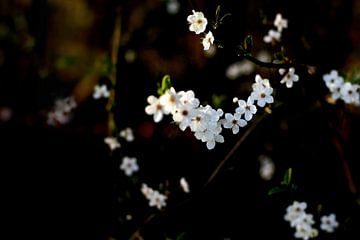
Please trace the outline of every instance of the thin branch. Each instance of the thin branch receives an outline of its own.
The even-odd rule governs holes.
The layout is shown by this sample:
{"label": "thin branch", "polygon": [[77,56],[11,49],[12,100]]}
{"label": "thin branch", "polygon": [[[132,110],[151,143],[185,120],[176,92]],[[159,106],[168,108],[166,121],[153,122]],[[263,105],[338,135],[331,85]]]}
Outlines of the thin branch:
{"label": "thin branch", "polygon": [[218,174],[225,164],[236,151],[247,138],[250,134],[257,126],[257,125],[269,114],[265,113],[264,114],[255,120],[252,124],[241,137],[228,153],[224,158],[219,164],[208,179],[204,186],[205,187],[214,180],[214,179]]}

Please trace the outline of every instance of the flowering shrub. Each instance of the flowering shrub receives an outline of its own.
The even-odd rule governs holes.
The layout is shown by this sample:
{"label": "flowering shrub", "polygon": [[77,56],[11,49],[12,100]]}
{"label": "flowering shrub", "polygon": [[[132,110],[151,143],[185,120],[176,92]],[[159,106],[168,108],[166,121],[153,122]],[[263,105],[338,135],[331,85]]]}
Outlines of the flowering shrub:
{"label": "flowering shrub", "polygon": [[[360,239],[359,165],[356,148],[359,144],[360,83],[358,45],[359,13],[351,11],[350,3],[329,2],[317,6],[317,2],[309,2],[223,1],[218,2],[166,0],[144,1],[69,1],[14,1],[5,0],[0,6],[7,10],[0,10],[0,78],[3,82],[0,103],[0,125],[4,155],[13,157],[16,166],[5,167],[23,178],[26,191],[14,196],[19,209],[3,216],[30,216],[34,219],[26,226],[33,231],[36,238],[57,236],[63,239],[169,239],[241,239],[245,236],[256,239]],[[342,17],[353,16],[352,23]],[[20,138],[23,150],[18,151]]]}

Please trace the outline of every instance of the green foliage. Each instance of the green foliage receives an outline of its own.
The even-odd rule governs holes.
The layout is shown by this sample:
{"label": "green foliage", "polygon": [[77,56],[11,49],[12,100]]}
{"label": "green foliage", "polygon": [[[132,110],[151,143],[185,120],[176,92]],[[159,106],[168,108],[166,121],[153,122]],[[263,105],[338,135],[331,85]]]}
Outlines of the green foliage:
{"label": "green foliage", "polygon": [[159,83],[157,84],[158,90],[157,88],[157,92],[159,95],[163,95],[166,91],[167,90],[171,88],[172,87],[171,80],[169,75],[165,75],[162,79],[161,84]]}
{"label": "green foliage", "polygon": [[252,35],[247,35],[244,40],[243,45],[244,50],[246,50],[246,52],[251,53],[253,46],[253,39]]}
{"label": "green foliage", "polygon": [[227,13],[222,16],[220,15],[221,9],[221,5],[218,5],[215,13],[215,21],[212,21],[212,25],[215,30],[222,24],[223,24],[224,19],[229,16],[231,16],[231,13]]}
{"label": "green foliage", "polygon": [[292,168],[288,168],[283,177],[283,179],[279,186],[274,187],[272,188],[268,191],[268,195],[270,196],[277,193],[286,192],[292,192],[296,190],[297,188],[297,186],[292,183],[292,172],[293,174]]}
{"label": "green foliage", "polygon": [[216,108],[220,108],[223,104],[224,100],[226,100],[226,96],[224,95],[219,95],[213,94],[212,97],[212,102],[214,107]]}

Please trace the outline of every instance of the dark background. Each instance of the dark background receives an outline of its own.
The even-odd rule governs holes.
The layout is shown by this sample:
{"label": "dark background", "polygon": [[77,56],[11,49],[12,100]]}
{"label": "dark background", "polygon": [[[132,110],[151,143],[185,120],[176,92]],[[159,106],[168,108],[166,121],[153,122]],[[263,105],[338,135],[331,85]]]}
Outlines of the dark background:
{"label": "dark background", "polygon": [[[100,0],[87,1],[3,0],[0,5],[0,113],[10,111],[10,118],[1,117],[0,127],[1,171],[3,187],[1,216],[5,232],[13,239],[127,239],[140,226],[143,239],[174,239],[183,232],[186,239],[292,239],[294,231],[283,219],[286,207],[295,200],[308,202],[308,212],[314,214],[317,224],[321,215],[335,213],[341,227],[333,234],[320,233],[319,239],[360,239],[359,204],[360,171],[358,150],[359,142],[359,109],[339,102],[334,106],[324,101],[327,91],[321,76],[334,68],[343,74],[359,68],[359,31],[360,1],[199,1],[180,1],[181,7],[176,16],[166,13],[166,3],[160,0],[138,1],[122,1]],[[225,70],[230,64],[241,59],[236,54],[236,46],[250,33],[254,38],[254,52],[265,49],[272,53],[279,50],[279,45],[273,48],[262,42],[262,38],[271,27],[271,22],[279,11],[289,20],[289,28],[284,30],[282,41],[289,58],[316,66],[316,72],[313,76],[299,69],[300,81],[291,89],[286,89],[278,83],[279,77],[273,69],[257,68],[256,72],[271,79],[276,92],[275,100],[283,104],[261,122],[229,160],[217,177],[207,187],[203,186],[212,172],[241,136],[224,133],[225,143],[210,151],[189,132],[182,133],[167,117],[157,125],[144,112],[147,96],[156,94],[157,84],[165,74],[170,74],[173,85],[177,91],[192,89],[203,103],[212,103],[212,94],[223,95],[225,99],[221,106],[225,112],[233,111],[232,97],[247,98],[255,74],[233,80],[226,79]],[[108,113],[105,108],[106,100],[95,100],[91,97],[93,86],[97,83],[111,84],[109,76],[98,71],[98,62],[111,51],[111,38],[116,17],[121,16],[121,38],[117,64],[115,117],[118,131],[128,126],[134,129],[135,143],[122,142],[122,148],[111,153],[102,140],[108,135]],[[186,19],[193,9],[203,12],[208,19],[214,19],[217,4],[222,5],[222,11],[232,13],[215,33],[216,41],[224,46],[212,57],[206,57],[201,45],[201,37],[189,31]],[[55,99],[73,95],[78,104],[69,123],[65,125],[51,126],[46,125],[47,112],[51,110]],[[149,208],[139,189],[143,181],[155,189],[170,191],[167,210],[162,212]],[[286,192],[268,196],[268,190],[279,185],[285,172],[290,166],[294,172],[293,181],[298,187],[295,192]],[[267,182],[260,178],[258,157],[261,153],[270,156],[277,167],[273,179]],[[118,169],[124,155],[137,156],[141,171],[133,178],[128,178]],[[180,177],[186,177],[193,192],[189,195],[182,193],[178,186]],[[349,166],[355,191],[350,190],[344,162]],[[125,60],[130,50],[136,54],[135,61]],[[147,224],[143,221],[154,212],[156,217]],[[268,24],[262,24],[262,16],[268,16]],[[132,215],[132,221],[125,220],[127,213]]]}

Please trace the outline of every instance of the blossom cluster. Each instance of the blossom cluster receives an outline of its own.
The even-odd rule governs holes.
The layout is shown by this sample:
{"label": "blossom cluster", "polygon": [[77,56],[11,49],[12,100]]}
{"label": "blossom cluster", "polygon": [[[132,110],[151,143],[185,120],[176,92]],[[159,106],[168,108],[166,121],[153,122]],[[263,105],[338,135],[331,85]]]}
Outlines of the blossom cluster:
{"label": "blossom cluster", "polygon": [[263,39],[265,43],[273,43],[274,41],[278,41],[278,43],[281,39],[281,37],[283,29],[288,27],[288,23],[287,19],[282,18],[282,14],[278,13],[275,18],[274,22],[273,23],[277,30],[271,29],[268,32],[268,33]]}
{"label": "blossom cluster", "polygon": [[160,210],[164,207],[166,206],[166,202],[167,196],[163,194],[160,193],[160,192],[149,187],[144,183],[143,182],[141,189],[141,191],[147,200],[149,200],[149,206],[152,207],[156,207]]}
{"label": "blossom cluster", "polygon": [[158,98],[152,95],[147,98],[149,104],[145,109],[146,114],[153,115],[154,122],[160,122],[164,115],[172,114],[173,121],[178,124],[180,129],[184,131],[188,128],[193,132],[196,139],[206,142],[207,149],[213,149],[216,143],[223,143],[225,138],[221,135],[222,127],[232,130],[233,134],[237,134],[241,127],[245,127],[257,111],[257,107],[263,107],[267,104],[271,104],[274,100],[272,95],[273,90],[268,79],[263,79],[260,75],[256,75],[255,82],[252,86],[253,90],[247,100],[237,100],[238,106],[235,110],[235,113],[226,113],[221,109],[213,109],[210,105],[202,106],[192,90],[176,92],[173,86]]}
{"label": "blossom cluster", "polygon": [[77,107],[77,104],[74,98],[72,96],[62,99],[60,99],[56,101],[52,111],[49,112],[47,116],[47,124],[52,126],[56,126],[61,125],[68,123],[71,117],[71,114],[73,110]]}
{"label": "blossom cluster", "polygon": [[331,99],[334,103],[335,102],[339,99],[343,100],[345,103],[349,104],[353,104],[359,107],[360,103],[360,85],[358,84],[353,84],[349,82],[345,82],[343,77],[339,75],[337,71],[333,69],[330,73],[326,74],[323,75],[323,79],[325,83],[331,94]]}
{"label": "blossom cluster", "polygon": [[[296,238],[300,238],[306,240],[317,237],[319,233],[317,229],[312,227],[315,222],[312,215],[305,212],[307,206],[306,202],[302,202],[294,201],[293,204],[287,207],[286,212],[284,219],[290,223],[291,227],[295,227],[296,231],[294,235]],[[333,232],[335,228],[339,225],[336,219],[335,214],[330,214],[329,216],[325,216],[321,217],[321,222],[320,229],[321,229],[329,233]]]}
{"label": "blossom cluster", "polygon": [[[202,12],[197,12],[193,10],[192,9],[193,14],[188,16],[187,19],[188,23],[190,24],[189,29],[189,30],[194,32],[197,34],[203,33],[206,29],[207,23],[208,25],[208,20],[207,20]],[[204,48],[204,50],[209,50],[210,46],[214,43],[214,37],[212,32],[210,30],[205,36],[202,41],[202,44]]]}

